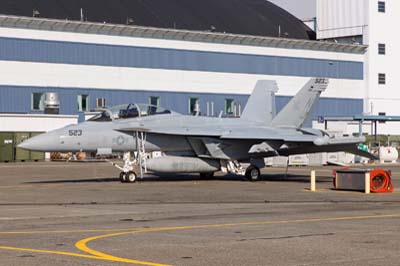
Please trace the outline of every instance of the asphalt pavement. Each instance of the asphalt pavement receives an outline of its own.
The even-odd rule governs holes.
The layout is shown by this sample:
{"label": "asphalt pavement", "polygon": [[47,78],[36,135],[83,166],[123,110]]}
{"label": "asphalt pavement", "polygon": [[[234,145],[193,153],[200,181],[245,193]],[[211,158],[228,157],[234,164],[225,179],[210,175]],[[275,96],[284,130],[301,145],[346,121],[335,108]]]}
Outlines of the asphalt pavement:
{"label": "asphalt pavement", "polygon": [[[78,163],[44,162],[31,163],[0,164],[0,265],[226,265],[400,265],[400,165],[388,165],[383,167],[392,170],[395,192],[388,194],[366,194],[356,191],[339,191],[333,189],[331,171],[339,167],[291,167],[285,175],[285,168],[263,168],[261,181],[247,182],[236,176],[219,174],[212,180],[203,180],[197,175],[162,175],[146,174],[143,180],[133,184],[121,183],[117,180],[118,170],[106,163]],[[317,174],[317,192],[310,192],[310,172],[313,168]]]}

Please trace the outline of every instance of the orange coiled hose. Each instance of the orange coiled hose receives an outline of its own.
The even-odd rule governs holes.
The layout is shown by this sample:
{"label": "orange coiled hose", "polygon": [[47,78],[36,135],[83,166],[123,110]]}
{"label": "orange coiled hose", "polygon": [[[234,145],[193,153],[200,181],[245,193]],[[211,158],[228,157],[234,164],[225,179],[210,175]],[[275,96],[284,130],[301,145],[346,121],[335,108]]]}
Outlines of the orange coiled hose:
{"label": "orange coiled hose", "polygon": [[388,171],[381,169],[375,169],[370,171],[370,191],[376,193],[384,193],[393,192],[394,188],[394,187],[391,180],[391,173]]}

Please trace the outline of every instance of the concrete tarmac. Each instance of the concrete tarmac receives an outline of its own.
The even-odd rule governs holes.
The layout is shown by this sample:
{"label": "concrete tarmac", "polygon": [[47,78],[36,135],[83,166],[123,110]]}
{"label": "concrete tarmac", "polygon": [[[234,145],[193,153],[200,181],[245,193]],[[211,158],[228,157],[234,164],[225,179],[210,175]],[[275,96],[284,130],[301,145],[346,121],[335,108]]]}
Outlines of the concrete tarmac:
{"label": "concrete tarmac", "polygon": [[[106,163],[30,163],[0,164],[0,265],[42,265],[260,265],[400,265],[400,168],[397,164],[383,167],[392,170],[395,193],[366,195],[360,192],[332,190],[332,170],[340,167],[290,167],[286,177],[284,168],[264,168],[261,182],[245,182],[239,177],[219,174],[213,180],[202,180],[196,175],[146,175],[144,180],[133,184],[120,183],[117,178],[119,171]],[[309,192],[309,177],[311,168],[317,170],[317,192]]]}

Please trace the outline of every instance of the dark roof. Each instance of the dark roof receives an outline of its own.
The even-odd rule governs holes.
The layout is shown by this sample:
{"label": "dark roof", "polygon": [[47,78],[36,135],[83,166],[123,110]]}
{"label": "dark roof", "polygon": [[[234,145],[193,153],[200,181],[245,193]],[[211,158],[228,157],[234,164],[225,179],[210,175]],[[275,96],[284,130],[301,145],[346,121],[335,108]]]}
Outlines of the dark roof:
{"label": "dark roof", "polygon": [[281,37],[300,39],[315,39],[315,33],[297,18],[279,7],[265,0],[1,0],[0,9],[0,14],[32,17],[35,9],[40,13],[38,17],[58,19],[80,20],[81,8],[83,9],[84,19],[93,22],[102,22],[120,24],[127,24],[128,20],[135,25],[163,28],[171,28],[201,31],[213,30],[219,32],[238,34],[262,36],[278,37],[280,27]]}

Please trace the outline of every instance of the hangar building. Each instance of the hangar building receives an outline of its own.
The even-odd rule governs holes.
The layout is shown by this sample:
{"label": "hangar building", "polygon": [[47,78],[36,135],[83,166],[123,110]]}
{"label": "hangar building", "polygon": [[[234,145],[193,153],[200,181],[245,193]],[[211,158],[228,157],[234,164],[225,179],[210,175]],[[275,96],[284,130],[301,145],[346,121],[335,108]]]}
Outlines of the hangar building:
{"label": "hangar building", "polygon": [[[132,102],[150,102],[186,114],[193,112],[193,108],[198,104],[203,115],[239,115],[257,80],[262,79],[276,80],[279,87],[277,102],[279,111],[310,77],[326,77],[331,78],[329,87],[316,107],[313,116],[348,116],[362,113],[365,87],[364,61],[366,46],[356,44],[316,41],[314,32],[298,19],[270,2],[262,0],[178,0],[174,1],[158,0],[89,0],[85,1],[71,0],[15,0],[3,2],[0,8],[0,82],[0,132],[43,132],[76,121],[77,117],[102,107]],[[46,114],[46,93],[57,93],[59,105],[59,115]]]}
{"label": "hangar building", "polygon": [[[356,0],[319,0],[316,2],[317,38],[321,40],[342,43],[360,43],[369,47],[365,55],[364,66],[364,78],[365,82],[364,99],[364,113],[372,115],[384,114],[397,117],[400,113],[399,105],[400,101],[399,87],[400,83],[400,74],[398,66],[400,55],[400,51],[398,48],[400,44],[400,40],[396,32],[397,23],[400,12],[400,1],[394,0],[379,0],[374,1]],[[399,123],[379,124],[379,132],[387,134],[400,134],[400,130]]]}

